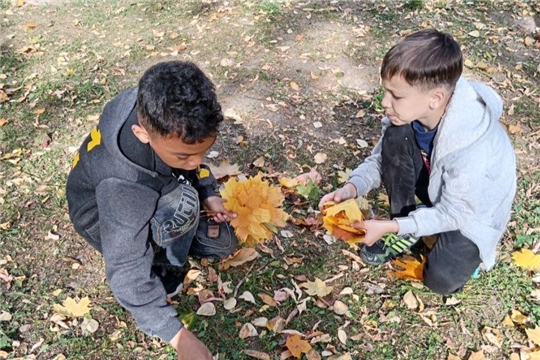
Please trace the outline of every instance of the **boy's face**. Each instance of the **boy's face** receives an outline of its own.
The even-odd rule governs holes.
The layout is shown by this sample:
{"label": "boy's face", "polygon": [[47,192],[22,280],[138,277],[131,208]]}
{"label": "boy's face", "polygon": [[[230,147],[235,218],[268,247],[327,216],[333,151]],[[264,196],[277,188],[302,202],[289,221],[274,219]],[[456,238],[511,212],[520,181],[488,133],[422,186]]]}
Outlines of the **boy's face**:
{"label": "boy's face", "polygon": [[162,161],[169,166],[173,168],[177,168],[187,170],[196,170],[203,162],[204,156],[215,141],[216,137],[215,135],[205,139],[202,143],[188,144],[184,143],[179,137],[170,137],[166,138],[157,136],[150,136],[149,144]]}
{"label": "boy's face", "polygon": [[385,94],[382,103],[387,116],[393,124],[398,126],[410,123],[417,120],[424,124],[430,123],[436,111],[435,110],[439,105],[439,100],[436,94],[438,89],[429,90],[425,90],[417,86],[412,86],[406,82],[402,76],[395,76],[390,79],[383,80],[382,83],[385,90]]}
{"label": "boy's face", "polygon": [[203,162],[204,156],[215,141],[216,135],[208,137],[199,143],[192,144],[188,144],[182,141],[182,139],[176,136],[172,137],[164,137],[147,132],[145,128],[139,125],[133,125],[132,130],[135,135],[141,142],[149,144],[160,159],[167,165],[173,168],[188,170],[193,170],[198,168]]}

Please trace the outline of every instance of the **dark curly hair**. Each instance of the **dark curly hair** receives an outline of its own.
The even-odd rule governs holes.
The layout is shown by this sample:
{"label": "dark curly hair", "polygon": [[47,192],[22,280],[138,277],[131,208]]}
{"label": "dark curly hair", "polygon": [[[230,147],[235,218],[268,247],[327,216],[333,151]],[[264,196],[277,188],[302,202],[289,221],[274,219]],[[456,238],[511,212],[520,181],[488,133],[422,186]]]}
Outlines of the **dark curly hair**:
{"label": "dark curly hair", "polygon": [[453,90],[462,73],[463,67],[463,57],[458,43],[449,35],[433,29],[424,29],[411,34],[390,49],[384,57],[381,68],[381,78],[385,81],[397,75],[403,76],[409,85],[430,89],[443,84]]}
{"label": "dark curly hair", "polygon": [[223,115],[215,93],[215,87],[208,77],[192,62],[171,61],[159,63],[149,68],[140,79],[137,97],[137,112],[140,124],[150,133],[164,137],[179,137],[184,143],[191,144],[197,143],[217,134],[219,125],[223,119]]}

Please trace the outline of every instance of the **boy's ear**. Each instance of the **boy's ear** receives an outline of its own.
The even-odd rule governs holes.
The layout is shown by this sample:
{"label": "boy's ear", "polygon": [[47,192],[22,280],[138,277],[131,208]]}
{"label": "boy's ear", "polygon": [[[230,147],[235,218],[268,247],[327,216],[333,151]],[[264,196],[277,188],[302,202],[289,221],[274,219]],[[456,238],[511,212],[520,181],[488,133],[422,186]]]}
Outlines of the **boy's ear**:
{"label": "boy's ear", "polygon": [[150,142],[150,136],[145,128],[139,125],[135,125],[134,123],[131,128],[134,134],[141,142],[146,144]]}
{"label": "boy's ear", "polygon": [[432,90],[430,105],[431,108],[434,109],[438,108],[445,104],[447,99],[449,95],[447,91],[445,91],[445,89],[441,87],[436,87],[436,88]]}

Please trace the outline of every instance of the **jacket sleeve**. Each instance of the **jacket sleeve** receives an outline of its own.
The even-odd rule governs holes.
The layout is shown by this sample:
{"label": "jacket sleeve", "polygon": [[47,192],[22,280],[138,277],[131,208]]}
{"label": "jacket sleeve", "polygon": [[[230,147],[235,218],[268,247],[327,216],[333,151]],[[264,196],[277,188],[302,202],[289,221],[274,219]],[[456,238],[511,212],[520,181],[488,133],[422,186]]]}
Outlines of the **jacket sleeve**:
{"label": "jacket sleeve", "polygon": [[199,198],[202,203],[206,198],[217,195],[214,189],[217,182],[210,169],[207,165],[201,164],[197,170],[195,170],[195,175],[192,184],[199,194]]}
{"label": "jacket sleeve", "polygon": [[358,196],[363,196],[371,190],[380,186],[381,182],[381,176],[382,172],[381,167],[381,158],[382,143],[385,131],[391,124],[390,120],[385,117],[382,121],[382,132],[383,134],[376,145],[373,149],[371,155],[366,158],[351,174],[348,182],[352,183],[356,188]]}
{"label": "jacket sleeve", "polygon": [[96,190],[96,194],[99,217],[102,248],[106,270],[106,275],[113,293],[119,303],[132,314],[143,332],[150,335],[156,335],[168,343],[182,327],[182,323],[177,319],[177,312],[167,301],[165,290],[160,280],[152,271],[153,249],[149,241],[150,231],[149,226],[159,197],[158,193],[151,189],[142,185],[112,178],[101,181]]}
{"label": "jacket sleeve", "polygon": [[395,219],[399,225],[399,229],[398,234],[412,234],[416,236],[425,236],[464,228],[469,221],[476,218],[478,205],[474,201],[475,197],[474,194],[482,191],[482,184],[474,174],[478,172],[482,173],[482,164],[471,162],[467,165],[459,161],[453,161],[453,166],[443,170],[442,178],[443,184],[441,191],[440,199],[432,208],[421,208],[409,214],[409,216]]}

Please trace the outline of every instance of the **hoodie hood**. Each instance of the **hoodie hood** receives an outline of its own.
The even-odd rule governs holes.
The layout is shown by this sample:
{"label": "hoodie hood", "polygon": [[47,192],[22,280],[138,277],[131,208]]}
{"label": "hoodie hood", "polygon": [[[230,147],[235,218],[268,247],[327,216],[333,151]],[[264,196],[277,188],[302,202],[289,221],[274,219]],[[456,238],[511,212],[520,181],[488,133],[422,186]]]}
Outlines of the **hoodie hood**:
{"label": "hoodie hood", "polygon": [[[481,83],[469,82],[463,77],[459,79],[447,109],[446,114],[441,121],[435,140],[436,145],[432,159],[435,164],[439,159],[451,153],[469,146],[474,143],[487,132],[491,126],[498,125],[498,121],[502,114],[503,108],[502,99],[489,87]],[[459,137],[451,136],[444,136],[449,133],[461,134]]]}

